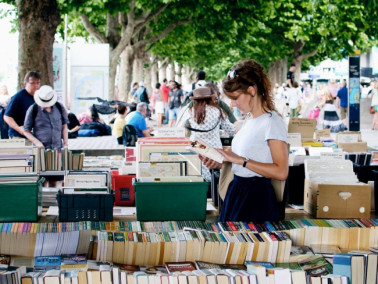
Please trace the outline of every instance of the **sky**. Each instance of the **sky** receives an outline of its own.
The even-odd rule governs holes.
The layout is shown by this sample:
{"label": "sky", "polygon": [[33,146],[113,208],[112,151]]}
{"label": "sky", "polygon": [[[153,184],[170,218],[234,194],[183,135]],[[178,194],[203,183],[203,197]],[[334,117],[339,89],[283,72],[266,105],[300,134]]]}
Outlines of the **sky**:
{"label": "sky", "polygon": [[[10,20],[12,19],[8,17],[6,18],[0,19],[0,36],[1,40],[0,49],[0,85],[7,85],[9,93],[13,95],[16,91],[17,77],[18,37],[18,33],[11,33],[11,25]],[[0,3],[0,9],[9,9],[10,5],[2,3]]]}

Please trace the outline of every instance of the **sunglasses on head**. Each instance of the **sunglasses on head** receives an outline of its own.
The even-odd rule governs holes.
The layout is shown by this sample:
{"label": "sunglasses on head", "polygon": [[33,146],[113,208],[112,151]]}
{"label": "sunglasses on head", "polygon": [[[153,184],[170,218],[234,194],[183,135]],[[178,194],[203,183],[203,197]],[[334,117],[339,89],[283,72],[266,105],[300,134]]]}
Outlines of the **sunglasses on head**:
{"label": "sunglasses on head", "polygon": [[245,84],[253,86],[254,84],[255,86],[255,84],[246,79],[239,75],[235,69],[230,69],[228,72],[227,76],[229,79],[233,79],[238,78],[239,80],[244,82]]}

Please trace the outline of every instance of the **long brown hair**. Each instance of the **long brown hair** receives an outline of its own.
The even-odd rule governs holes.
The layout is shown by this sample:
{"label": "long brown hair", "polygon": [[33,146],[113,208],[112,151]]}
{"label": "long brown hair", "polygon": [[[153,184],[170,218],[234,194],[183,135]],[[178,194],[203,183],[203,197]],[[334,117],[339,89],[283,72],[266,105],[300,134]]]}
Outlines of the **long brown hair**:
{"label": "long brown hair", "polygon": [[197,124],[201,124],[205,122],[204,121],[206,117],[206,105],[208,105],[217,108],[220,112],[221,119],[224,119],[221,108],[215,103],[213,98],[206,98],[204,99],[198,99],[194,100],[194,106],[193,104],[194,114],[194,120]]}
{"label": "long brown hair", "polygon": [[264,70],[263,66],[254,60],[250,59],[244,59],[237,64],[232,67],[228,75],[223,81],[222,88],[227,97],[231,99],[236,99],[241,94],[236,94],[233,92],[240,91],[247,94],[249,93],[247,91],[250,86],[255,86],[257,90],[257,95],[261,97],[263,110],[266,112],[272,111],[273,110],[277,112],[274,104],[272,92],[272,86]]}
{"label": "long brown hair", "polygon": [[328,87],[327,87],[323,89],[325,100],[328,101],[330,100],[333,104],[334,100],[334,98],[331,92]]}

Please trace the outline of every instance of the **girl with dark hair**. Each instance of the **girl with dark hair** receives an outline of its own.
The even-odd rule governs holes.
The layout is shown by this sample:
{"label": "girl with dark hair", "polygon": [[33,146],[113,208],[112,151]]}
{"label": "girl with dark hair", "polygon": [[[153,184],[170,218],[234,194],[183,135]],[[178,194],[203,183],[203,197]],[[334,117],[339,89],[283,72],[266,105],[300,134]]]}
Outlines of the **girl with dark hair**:
{"label": "girl with dark hair", "polygon": [[[288,174],[288,163],[287,130],[285,123],[277,112],[274,105],[271,84],[262,66],[254,60],[244,60],[231,68],[223,82],[223,91],[232,101],[233,106],[239,108],[242,113],[247,115],[245,122],[232,141],[232,150],[226,151],[218,150],[225,157],[224,161],[232,162],[232,170],[234,174],[234,179],[229,185],[218,221],[247,221],[258,222],[279,220],[279,206],[270,179],[285,180]],[[221,168],[221,164],[207,158],[200,157],[204,164],[209,168]]]}
{"label": "girl with dark hair", "polygon": [[104,121],[100,119],[98,112],[95,106],[93,104],[89,109],[90,111],[92,122],[99,122],[103,124],[104,124]]}
{"label": "girl with dark hair", "polygon": [[[189,98],[194,101],[193,106],[188,108],[180,120],[180,126],[184,126],[190,131],[192,140],[199,138],[215,148],[222,149],[222,144],[220,138],[220,127],[230,135],[234,135],[235,127],[228,119],[227,115],[221,109],[214,99],[216,95],[213,94],[210,88],[206,87],[197,87],[193,92],[193,96]],[[211,181],[211,175],[208,168],[202,165],[202,175],[206,181]]]}
{"label": "girl with dark hair", "polygon": [[81,125],[80,129],[78,133],[79,136],[98,136],[111,135],[111,128],[101,119],[100,118],[97,110],[95,106],[96,105],[92,105],[87,111],[83,117],[82,114],[78,117],[79,120]]}
{"label": "girl with dark hair", "polygon": [[184,95],[182,90],[181,89],[181,85],[177,82],[171,79],[170,84],[171,89],[169,92],[168,104],[169,108],[169,127],[170,127],[174,126],[175,122],[176,122],[179,111],[183,101]]}

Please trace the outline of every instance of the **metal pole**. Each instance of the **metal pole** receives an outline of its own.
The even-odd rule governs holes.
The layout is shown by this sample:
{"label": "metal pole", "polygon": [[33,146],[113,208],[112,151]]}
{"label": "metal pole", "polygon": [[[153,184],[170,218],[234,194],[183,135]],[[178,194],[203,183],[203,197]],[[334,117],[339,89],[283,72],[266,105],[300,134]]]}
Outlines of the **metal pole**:
{"label": "metal pole", "polygon": [[65,14],[64,21],[65,21],[64,32],[64,47],[65,65],[65,73],[64,80],[65,80],[64,84],[65,100],[65,104],[69,110],[71,102],[68,89],[68,64],[67,49],[68,51],[67,44],[67,35],[68,25],[67,14]]}
{"label": "metal pole", "polygon": [[349,118],[349,131],[360,131],[360,56],[349,56],[349,81],[348,96]]}

